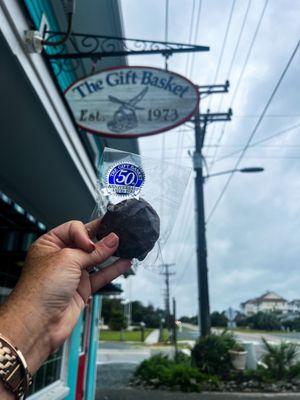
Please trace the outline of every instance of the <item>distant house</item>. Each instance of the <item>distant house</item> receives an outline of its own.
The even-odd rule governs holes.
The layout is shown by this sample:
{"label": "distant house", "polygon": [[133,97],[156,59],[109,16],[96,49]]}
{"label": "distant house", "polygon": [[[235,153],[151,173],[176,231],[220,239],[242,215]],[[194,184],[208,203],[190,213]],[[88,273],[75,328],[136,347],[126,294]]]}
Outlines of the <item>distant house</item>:
{"label": "distant house", "polygon": [[[289,305],[288,301],[276,293],[277,292],[269,291],[259,297],[248,300],[240,305],[245,315],[249,316],[254,314],[260,311],[267,312],[275,311],[279,311],[286,314],[289,310]],[[300,300],[299,303],[300,306]]]}
{"label": "distant house", "polygon": [[295,299],[291,301],[288,304],[288,308],[289,312],[294,313],[300,312],[300,299]]}

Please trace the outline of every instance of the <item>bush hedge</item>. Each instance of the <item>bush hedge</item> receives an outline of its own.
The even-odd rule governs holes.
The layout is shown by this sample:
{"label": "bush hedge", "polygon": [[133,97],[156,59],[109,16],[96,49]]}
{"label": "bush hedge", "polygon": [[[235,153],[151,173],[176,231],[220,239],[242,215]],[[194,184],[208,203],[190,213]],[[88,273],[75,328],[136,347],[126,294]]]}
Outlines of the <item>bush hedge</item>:
{"label": "bush hedge", "polygon": [[192,350],[192,363],[203,373],[211,375],[217,375],[222,377],[226,377],[232,368],[229,352],[237,343],[234,337],[231,333],[225,331],[220,335],[212,334],[204,338],[200,338]]}

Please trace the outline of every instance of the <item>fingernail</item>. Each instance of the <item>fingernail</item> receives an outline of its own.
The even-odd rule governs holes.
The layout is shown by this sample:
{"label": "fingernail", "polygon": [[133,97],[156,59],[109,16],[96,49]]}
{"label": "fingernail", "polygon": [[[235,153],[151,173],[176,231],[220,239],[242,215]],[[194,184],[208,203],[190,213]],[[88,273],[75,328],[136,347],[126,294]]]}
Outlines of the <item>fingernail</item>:
{"label": "fingernail", "polygon": [[89,240],[90,246],[93,251],[95,248],[95,243],[91,240]]}
{"label": "fingernail", "polygon": [[115,247],[118,243],[119,238],[118,237],[115,233],[111,232],[113,233],[111,233],[103,239],[104,244],[109,247],[111,248]]}

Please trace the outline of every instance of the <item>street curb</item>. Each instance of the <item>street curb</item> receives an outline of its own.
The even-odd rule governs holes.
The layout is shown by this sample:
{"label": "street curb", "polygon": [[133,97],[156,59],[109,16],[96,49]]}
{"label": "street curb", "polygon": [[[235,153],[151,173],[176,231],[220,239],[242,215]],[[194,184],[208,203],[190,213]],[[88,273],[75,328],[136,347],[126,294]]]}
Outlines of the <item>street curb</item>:
{"label": "street curb", "polygon": [[204,391],[199,393],[208,396],[214,396],[214,398],[219,397],[221,398],[225,396],[223,395],[228,395],[232,396],[232,398],[251,397],[255,398],[259,397],[266,398],[270,399],[283,397],[295,398],[300,399],[300,392],[295,392],[291,393],[287,392],[271,392],[267,393],[263,392],[231,392],[227,391],[221,392]]}

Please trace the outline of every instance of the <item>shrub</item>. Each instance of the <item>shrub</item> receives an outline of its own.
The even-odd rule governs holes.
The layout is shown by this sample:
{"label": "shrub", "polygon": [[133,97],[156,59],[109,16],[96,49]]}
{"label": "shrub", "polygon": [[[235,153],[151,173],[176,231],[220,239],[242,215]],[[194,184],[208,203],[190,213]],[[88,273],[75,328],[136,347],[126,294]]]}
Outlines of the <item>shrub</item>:
{"label": "shrub", "polygon": [[300,331],[300,318],[298,317],[292,320],[289,320],[285,321],[282,323],[286,330],[288,327],[291,330]]}
{"label": "shrub", "polygon": [[288,373],[287,372],[288,377],[290,380],[296,378],[300,379],[300,362],[298,362],[296,363],[290,367]]}
{"label": "shrub", "polygon": [[181,351],[179,351],[175,356],[175,358],[174,359],[176,363],[191,366],[191,358],[190,356],[186,354]]}
{"label": "shrub", "polygon": [[267,312],[258,312],[258,313],[248,318],[247,317],[247,322],[250,328],[262,330],[277,330],[281,329],[281,323],[277,315],[273,313]]}
{"label": "shrub", "polygon": [[245,350],[245,346],[244,346],[240,343],[236,342],[231,349],[232,350],[236,351],[237,352],[244,352]]}
{"label": "shrub", "polygon": [[196,368],[182,364],[174,364],[170,369],[170,379],[169,386],[174,388],[175,387],[179,387],[183,391],[187,392],[192,391],[199,391],[201,387],[201,383],[204,379],[204,377],[197,368]]}
{"label": "shrub", "polygon": [[236,341],[232,334],[225,331],[220,335],[212,334],[204,338],[200,338],[194,347],[192,351],[192,359],[193,365],[197,366],[201,372],[211,375],[218,375],[223,377],[227,376],[231,368],[231,363],[230,359],[229,350],[235,347]]}
{"label": "shrub", "polygon": [[262,338],[265,348],[267,351],[263,358],[264,363],[267,365],[270,376],[276,379],[282,379],[288,376],[290,368],[291,368],[295,360],[297,352],[297,344],[282,342],[278,345],[272,345]]}
{"label": "shrub", "polygon": [[137,368],[135,372],[135,378],[137,378],[147,385],[157,388],[163,386],[167,387],[170,389],[179,389],[186,392],[195,391],[199,391],[201,388],[201,383],[207,378],[196,368],[191,366],[189,357],[179,353],[179,356],[180,362],[176,362],[161,354],[153,356],[149,359],[142,362]]}
{"label": "shrub", "polygon": [[135,372],[135,376],[138,376],[144,380],[144,381],[149,383],[151,379],[152,379],[156,378],[157,374],[157,369],[163,367],[167,367],[167,369],[170,365],[171,361],[167,356],[163,356],[162,354],[157,354],[159,355],[155,355],[148,359],[143,361],[137,368]]}

